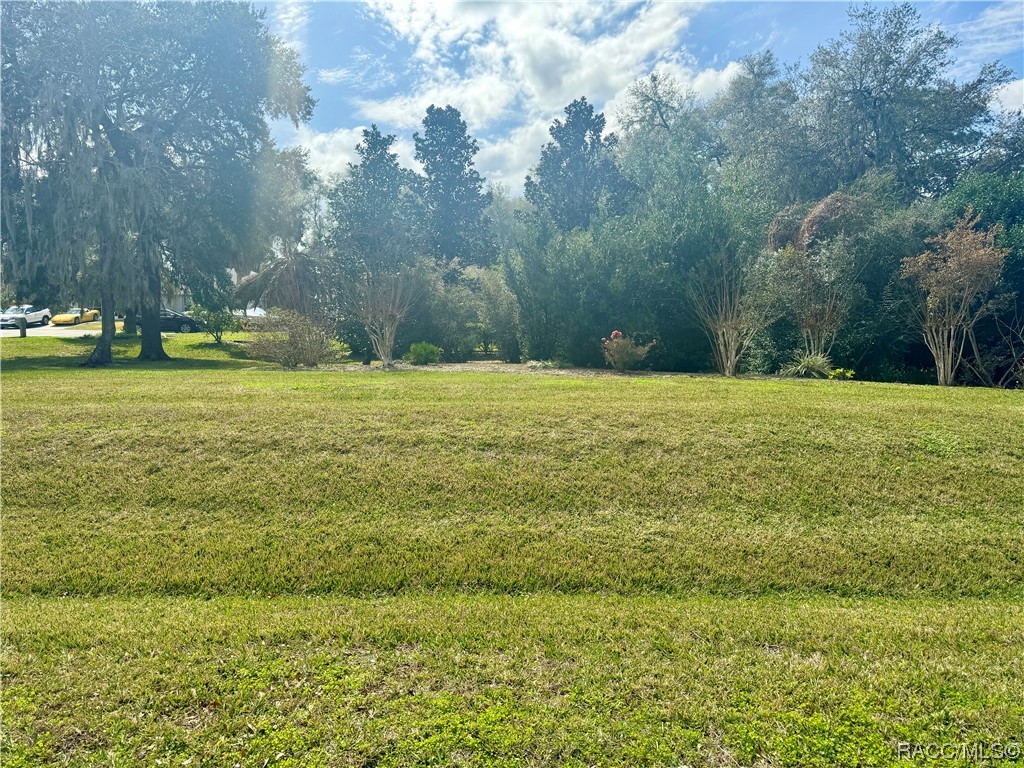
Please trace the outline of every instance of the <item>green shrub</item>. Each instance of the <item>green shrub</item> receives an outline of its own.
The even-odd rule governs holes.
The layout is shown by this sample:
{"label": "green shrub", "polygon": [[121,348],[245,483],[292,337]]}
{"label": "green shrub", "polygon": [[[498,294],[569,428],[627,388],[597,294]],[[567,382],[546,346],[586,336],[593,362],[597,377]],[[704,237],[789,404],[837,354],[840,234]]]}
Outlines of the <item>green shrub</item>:
{"label": "green shrub", "polygon": [[442,348],[427,342],[416,342],[411,345],[409,351],[405,356],[405,360],[415,365],[426,365],[438,363],[441,359],[443,352]]}
{"label": "green shrub", "polygon": [[220,345],[224,333],[239,330],[241,326],[239,321],[227,307],[216,308],[199,305],[193,305],[190,312],[191,316],[197,321],[202,329],[211,335],[216,343]]}
{"label": "green shrub", "polygon": [[427,342],[442,348],[442,361],[447,362],[464,362],[474,357],[481,342],[480,317],[480,298],[474,289],[475,282],[464,278],[460,270],[425,267],[421,275],[423,290],[422,298],[411,316],[400,341],[399,349],[405,349],[412,342]]}
{"label": "green shrub", "polygon": [[827,355],[798,355],[790,363],[780,371],[780,375],[789,377],[812,378],[829,378],[833,370],[831,360]]}
{"label": "green shrub", "polygon": [[253,358],[275,362],[286,368],[294,368],[300,365],[311,367],[335,360],[339,355],[339,351],[332,343],[332,339],[323,328],[308,318],[291,311],[275,309],[260,321],[260,334],[247,346],[247,354]]}
{"label": "green shrub", "polygon": [[642,345],[625,336],[620,331],[614,330],[609,338],[602,338],[602,348],[605,360],[617,371],[623,372],[637,369],[649,350],[656,344],[656,340],[646,345]]}
{"label": "green shrub", "polygon": [[518,363],[522,361],[522,345],[518,302],[516,296],[510,289],[500,268],[468,267],[463,273],[465,278],[475,285],[479,300],[480,336],[484,354],[488,353],[491,346],[496,347],[500,358],[505,362]]}
{"label": "green shrub", "polygon": [[828,378],[835,380],[852,380],[855,376],[855,371],[851,369],[839,368],[835,368],[829,372]]}

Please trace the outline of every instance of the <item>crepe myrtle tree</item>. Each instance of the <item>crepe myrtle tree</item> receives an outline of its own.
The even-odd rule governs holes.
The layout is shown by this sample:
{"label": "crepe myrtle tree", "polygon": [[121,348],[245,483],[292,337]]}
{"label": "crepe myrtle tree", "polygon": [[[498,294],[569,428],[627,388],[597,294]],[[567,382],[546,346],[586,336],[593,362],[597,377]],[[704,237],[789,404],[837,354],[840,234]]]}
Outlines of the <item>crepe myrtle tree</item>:
{"label": "crepe myrtle tree", "polygon": [[385,269],[365,272],[359,276],[344,280],[340,291],[342,311],[358,320],[363,326],[377,355],[385,369],[393,368],[396,337],[401,323],[409,316],[423,292],[426,277],[421,273],[422,267],[403,267],[395,270]]}
{"label": "crepe myrtle tree", "polygon": [[996,228],[978,229],[980,217],[969,206],[964,215],[946,233],[927,239],[932,248],[916,256],[903,259],[902,274],[912,288],[911,311],[921,331],[924,342],[934,358],[938,385],[945,386],[953,384],[972,330],[992,307],[990,300],[1002,273],[1008,250],[995,247]]}
{"label": "crepe myrtle tree", "polygon": [[852,308],[860,268],[854,251],[846,237],[840,236],[806,250],[789,245],[782,250],[763,256],[767,261],[765,268],[771,275],[770,285],[778,300],[799,329],[802,345],[802,355],[808,357],[827,357]]}
{"label": "crepe myrtle tree", "polygon": [[692,308],[710,342],[718,371],[725,376],[732,377],[738,374],[740,361],[756,336],[781,316],[780,302],[775,299],[770,283],[774,276],[764,260],[754,260],[745,266],[735,252],[722,248],[694,268],[687,286],[687,294]]}

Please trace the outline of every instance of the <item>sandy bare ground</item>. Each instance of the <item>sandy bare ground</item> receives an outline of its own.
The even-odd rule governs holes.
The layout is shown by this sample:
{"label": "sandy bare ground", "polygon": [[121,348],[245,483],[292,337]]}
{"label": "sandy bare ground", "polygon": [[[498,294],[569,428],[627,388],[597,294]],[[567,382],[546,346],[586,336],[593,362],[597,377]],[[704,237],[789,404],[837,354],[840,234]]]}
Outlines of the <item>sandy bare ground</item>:
{"label": "sandy bare ground", "polygon": [[[605,369],[544,367],[535,363],[507,363],[495,360],[485,360],[462,363],[442,363],[416,367],[404,361],[395,361],[393,371],[435,371],[473,373],[539,374],[557,376],[584,377],[598,377],[617,376],[661,378],[682,376],[705,377],[715,374],[695,374],[689,373],[640,371],[621,373]],[[27,336],[38,336],[72,338],[100,335],[99,322],[73,326],[32,326],[27,329]],[[314,369],[296,369],[300,370],[329,371],[352,373],[362,373],[381,370],[380,361],[375,361],[369,366],[354,363],[320,366]],[[17,338],[19,334],[18,329],[1,329],[0,339]]]}
{"label": "sandy bare ground", "polygon": [[[101,332],[97,323],[89,323],[78,326],[56,326],[52,325],[42,326],[31,326],[26,329],[27,336],[42,336],[53,337],[76,338],[89,335],[97,335]],[[19,338],[19,329],[5,328],[0,331],[0,338]],[[94,324],[97,328],[91,328]]]}
{"label": "sandy bare ground", "polygon": [[[529,363],[506,363],[498,361],[474,361],[463,363],[443,363],[421,366],[415,366],[403,361],[397,361],[392,369],[398,371],[442,371],[446,372],[536,374],[578,377],[622,377],[620,376],[657,378],[682,376],[695,377],[706,377],[713,374],[698,374],[674,372],[637,371],[626,373],[621,373],[605,369],[545,367]],[[375,361],[369,366],[350,363],[344,365],[324,366],[313,370],[327,370],[356,373],[381,370],[380,362]]]}

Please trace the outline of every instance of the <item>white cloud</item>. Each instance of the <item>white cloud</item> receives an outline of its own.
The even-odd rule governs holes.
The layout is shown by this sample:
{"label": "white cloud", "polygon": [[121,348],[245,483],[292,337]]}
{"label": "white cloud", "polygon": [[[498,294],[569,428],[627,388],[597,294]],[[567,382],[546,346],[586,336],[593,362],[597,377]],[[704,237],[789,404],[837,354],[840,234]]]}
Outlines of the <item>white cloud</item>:
{"label": "white cloud", "polygon": [[[697,4],[637,2],[549,3],[399,3],[387,0],[371,3],[372,13],[396,35],[412,45],[420,76],[416,91],[451,90],[454,85],[468,88],[467,98],[484,118],[502,114],[500,109],[482,104],[473,90],[474,81],[483,81],[480,92],[500,81],[505,87],[497,94],[502,97],[509,88],[520,92],[535,110],[549,112],[584,94],[600,105],[635,78],[647,72],[654,61],[671,55]],[[453,60],[465,61],[465,74],[456,82],[451,77]]]}
{"label": "white cloud", "polygon": [[1024,79],[1019,79],[1003,86],[996,92],[995,99],[1000,109],[1004,111],[1012,112],[1024,109]]}
{"label": "white cloud", "polygon": [[742,71],[742,65],[737,61],[731,61],[723,69],[708,68],[694,74],[687,83],[688,87],[695,91],[700,97],[706,99],[712,97],[727,86],[731,80]]}
{"label": "white cloud", "polygon": [[521,193],[526,176],[531,166],[537,162],[540,149],[550,138],[548,132],[550,120],[546,118],[538,118],[521,125],[500,138],[493,140],[484,140],[480,142],[480,150],[476,159],[476,165],[482,176],[492,183],[504,184],[515,194]]}
{"label": "white cloud", "polygon": [[562,60],[550,61],[543,48],[536,48],[541,69],[546,72],[550,64],[559,64],[562,72],[553,78],[554,86],[536,94],[539,102],[548,109],[556,108],[581,95],[585,95],[596,104],[601,105],[614,97],[638,78],[647,74],[656,63],[675,59],[681,35],[688,25],[688,6],[669,3],[647,4],[615,34],[603,35],[592,41],[574,37],[560,54]]}
{"label": "white cloud", "polygon": [[[629,85],[658,66],[671,65],[681,83],[708,96],[733,77],[737,64],[696,72],[680,45],[691,18],[702,4],[643,0],[579,2],[510,2],[472,3],[384,0],[370,0],[368,14],[399,39],[412,46],[413,87],[387,99],[360,99],[356,103],[361,118],[402,130],[417,129],[427,106],[451,104],[459,109],[482,147],[476,163],[487,178],[520,191],[525,174],[547,139],[547,127],[570,101],[584,95],[609,118],[609,127],[614,129],[612,109],[623,100]],[[347,77],[348,72],[321,75]]]}
{"label": "white cloud", "polygon": [[[393,84],[396,78],[387,65],[387,54],[378,57],[358,47],[341,66],[317,71],[322,84],[353,86],[365,94],[352,100],[360,120],[403,133],[395,146],[402,164],[416,168],[411,132],[419,128],[428,105],[458,107],[480,147],[476,166],[487,179],[521,192],[525,176],[549,137],[547,128],[569,102],[583,95],[607,116],[609,130],[615,130],[615,109],[624,102],[630,84],[657,68],[668,69],[683,86],[707,97],[725,85],[736,73],[738,64],[698,71],[682,46],[688,24],[701,4],[660,2],[649,0],[596,0],[592,2],[483,2],[371,0],[365,12],[393,38],[413,47],[408,65],[412,83],[400,92],[382,99],[370,96],[375,88]],[[360,138],[361,127],[320,133],[303,126],[291,138],[309,149],[311,165],[325,172],[339,172],[356,157],[354,147]],[[308,6],[293,1],[275,11],[278,32],[294,45],[301,46],[309,19]]]}
{"label": "white cloud", "polygon": [[306,46],[307,30],[310,18],[310,8],[309,4],[300,0],[283,0],[273,5],[272,26],[273,30],[283,41],[294,49],[301,56],[305,56]]}
{"label": "white cloud", "polygon": [[351,55],[347,66],[318,70],[317,77],[320,82],[330,85],[344,85],[353,86],[364,91],[371,91],[391,86],[396,82],[396,74],[390,66],[386,55],[375,55],[361,47],[356,47]]}
{"label": "white cloud", "polygon": [[423,173],[423,167],[415,158],[415,147],[413,139],[410,137],[399,136],[396,141],[393,147],[393,151],[397,154],[398,163],[402,166],[415,171],[419,173]]}
{"label": "white cloud", "polygon": [[302,146],[309,151],[309,164],[325,176],[336,173],[342,173],[350,162],[356,162],[358,157],[355,148],[362,138],[363,127],[343,128],[327,132],[318,132],[306,125],[302,125],[296,130],[292,142]]}
{"label": "white cloud", "polygon": [[372,0],[368,3],[370,15],[389,28],[396,36],[413,44],[415,59],[425,64],[435,64],[449,47],[464,42],[468,43],[478,38],[481,30],[501,8],[502,4],[467,3],[462,4],[449,0]]}
{"label": "white cloud", "polygon": [[452,105],[458,107],[471,131],[478,131],[504,117],[516,95],[516,88],[512,83],[494,73],[486,73],[476,77],[462,78],[450,71],[440,71],[433,80],[424,84],[411,93],[402,94],[383,100],[373,100],[361,99],[356,101],[360,116],[365,119],[404,129],[418,128],[428,106],[432,104],[440,106]]}
{"label": "white cloud", "polygon": [[356,76],[354,70],[348,67],[339,67],[331,69],[320,69],[317,74],[317,78],[320,82],[331,85],[343,84],[351,82]]}
{"label": "white cloud", "polygon": [[985,7],[975,19],[953,26],[952,31],[959,37],[961,45],[957,52],[958,57],[955,69],[956,76],[966,78],[975,77],[983,65],[1014,54],[1020,55],[1024,33],[1024,5],[1018,0],[1003,0],[1003,2]]}
{"label": "white cloud", "polygon": [[[323,176],[344,173],[349,163],[359,162],[356,147],[361,141],[363,130],[369,126],[360,126],[336,129],[331,131],[318,131],[307,125],[300,125],[297,129],[289,121],[275,121],[272,127],[272,132],[276,141],[283,146],[300,146],[309,152],[309,165]],[[401,166],[422,172],[422,167],[415,161],[415,147],[411,138],[399,137],[392,148],[397,155]]]}

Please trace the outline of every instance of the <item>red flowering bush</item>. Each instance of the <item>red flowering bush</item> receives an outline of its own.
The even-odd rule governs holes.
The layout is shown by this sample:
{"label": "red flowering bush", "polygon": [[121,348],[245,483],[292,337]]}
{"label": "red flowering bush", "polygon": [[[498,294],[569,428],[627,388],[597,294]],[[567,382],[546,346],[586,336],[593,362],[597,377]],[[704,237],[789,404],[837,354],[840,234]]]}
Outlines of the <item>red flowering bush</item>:
{"label": "red flowering bush", "polygon": [[645,345],[636,343],[633,339],[625,336],[618,330],[614,330],[609,337],[602,339],[602,350],[606,361],[617,371],[627,371],[637,369],[649,350],[656,344],[656,339]]}

